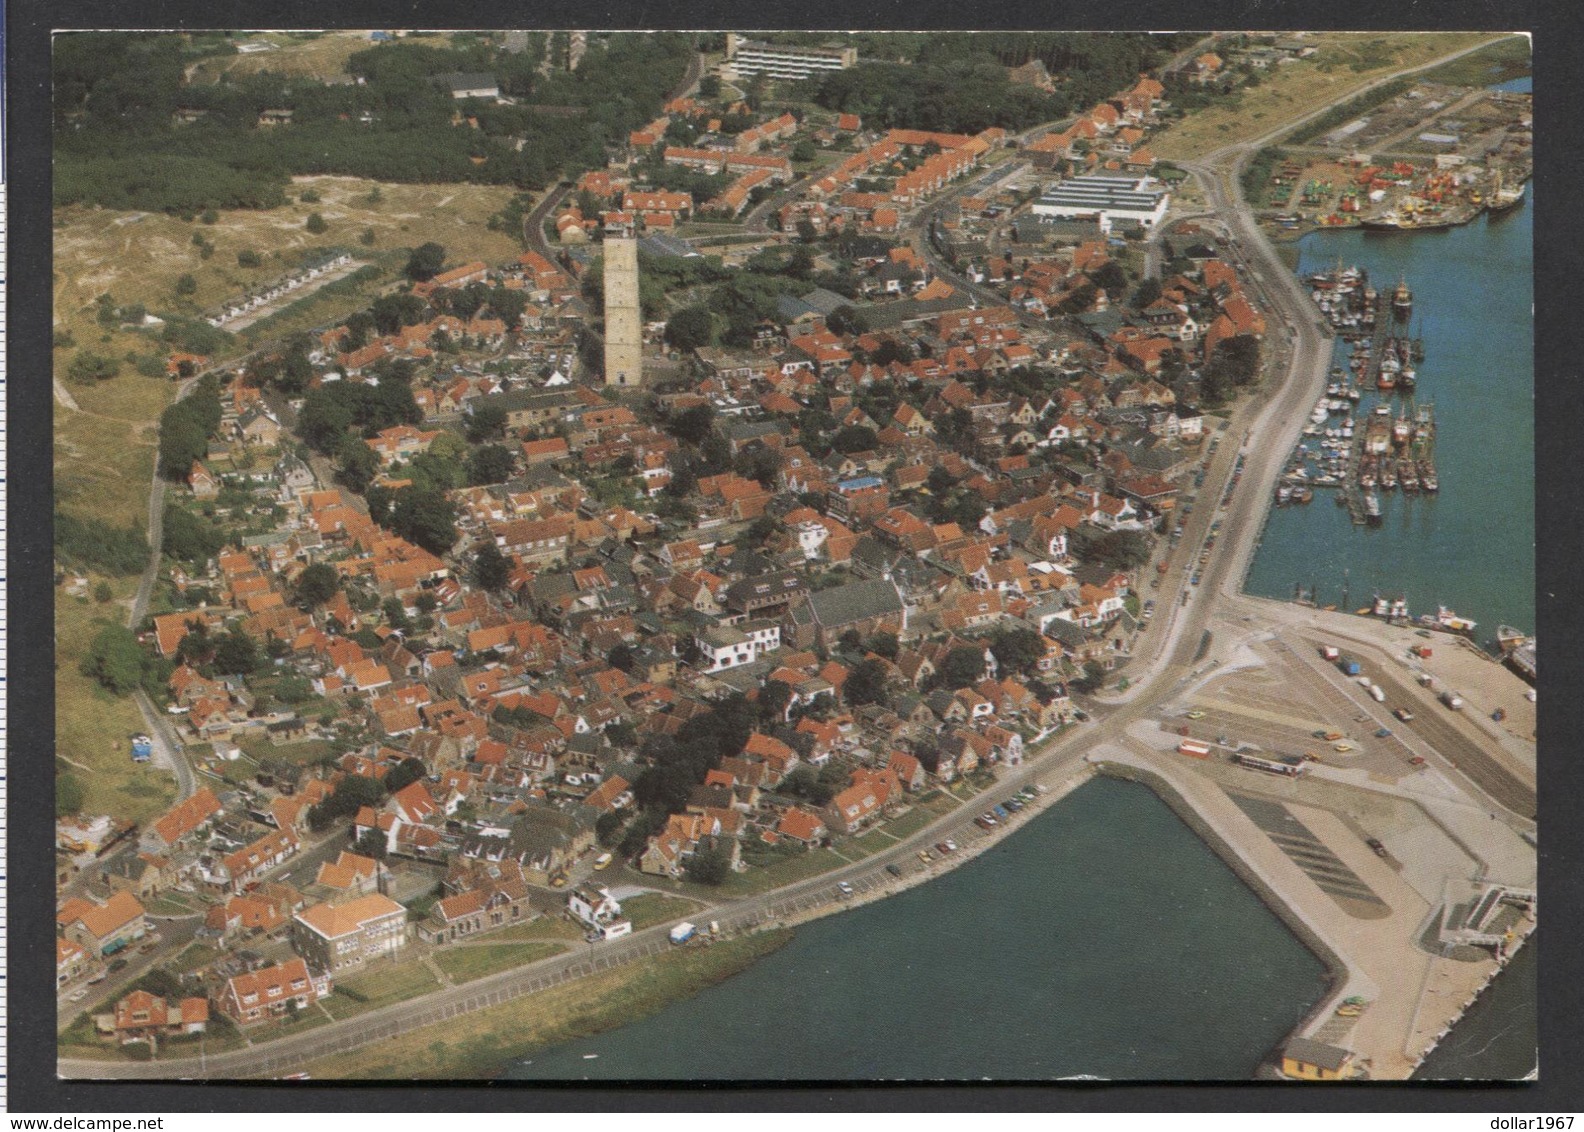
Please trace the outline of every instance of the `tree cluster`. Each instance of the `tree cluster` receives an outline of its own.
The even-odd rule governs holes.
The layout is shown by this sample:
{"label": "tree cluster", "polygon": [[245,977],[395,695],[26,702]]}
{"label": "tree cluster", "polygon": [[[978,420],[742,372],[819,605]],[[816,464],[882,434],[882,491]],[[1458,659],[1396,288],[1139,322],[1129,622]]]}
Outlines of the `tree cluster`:
{"label": "tree cluster", "polygon": [[[605,148],[653,117],[689,64],[693,38],[673,33],[610,36],[593,41],[576,72],[538,75],[532,51],[515,56],[483,42],[448,46],[416,40],[378,46],[352,54],[347,66],[361,83],[333,86],[279,74],[230,75],[214,84],[187,83],[181,36],[114,32],[63,36],[55,49],[55,200],[192,214],[211,208],[273,208],[282,204],[292,175],[333,174],[409,183],[479,182],[540,189],[561,172],[602,165]],[[471,100],[458,104],[435,77],[453,71],[491,72],[514,101],[509,106]],[[259,116],[264,109],[291,109],[287,126],[260,129]],[[478,129],[455,128],[452,119],[459,109],[478,123]],[[191,124],[176,124],[177,108],[203,112]]]}
{"label": "tree cluster", "polygon": [[187,397],[168,406],[160,418],[159,471],[164,478],[175,481],[186,480],[194,462],[200,460],[207,451],[210,437],[219,426],[222,414],[217,378],[207,374]]}

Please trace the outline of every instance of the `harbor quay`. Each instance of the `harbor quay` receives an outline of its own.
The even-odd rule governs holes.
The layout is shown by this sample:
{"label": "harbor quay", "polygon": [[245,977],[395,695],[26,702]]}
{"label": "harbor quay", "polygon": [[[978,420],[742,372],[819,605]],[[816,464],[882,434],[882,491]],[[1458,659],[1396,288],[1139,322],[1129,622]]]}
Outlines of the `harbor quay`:
{"label": "harbor quay", "polygon": [[[1281,783],[1287,796],[1280,803],[1340,865],[1362,879],[1378,904],[1367,916],[1330,894],[1238,804],[1243,795],[1186,768],[1181,757],[1131,740],[1095,751],[1090,755],[1107,773],[1136,778],[1152,787],[1194,828],[1330,968],[1332,981],[1328,992],[1283,1045],[1296,1037],[1346,1051],[1354,1074],[1376,1080],[1407,1079],[1505,963],[1492,956],[1451,958],[1424,943],[1439,912],[1356,836],[1347,820],[1324,805],[1303,805],[1298,783]],[[1534,922],[1526,918],[1506,954],[1521,944]],[[1352,999],[1363,1007],[1350,1017],[1337,1014]],[[1283,1051],[1275,1050],[1263,1075],[1270,1076]]]}
{"label": "harbor quay", "polygon": [[[1160,793],[1327,965],[1333,977],[1329,992],[1290,1037],[1336,1050],[1349,1075],[1398,1080],[1408,1078],[1533,930],[1535,877],[1533,708],[1521,679],[1466,641],[1438,634],[1433,641],[1382,621],[1237,594],[1226,601],[1210,624],[1210,646],[1175,692],[1128,726],[1123,740],[1097,745],[1086,757],[1106,772],[1139,779]],[[1387,698],[1380,701],[1321,654],[1329,646],[1364,664]],[[1470,690],[1463,711],[1452,711],[1435,694],[1439,686]],[[1503,725],[1490,720],[1488,711],[1505,703],[1509,714]],[[1274,1051],[1266,1072],[1275,1076],[1282,1051]],[[1431,657],[1410,656],[1409,649],[1429,646]],[[1415,677],[1431,674],[1430,689]]]}

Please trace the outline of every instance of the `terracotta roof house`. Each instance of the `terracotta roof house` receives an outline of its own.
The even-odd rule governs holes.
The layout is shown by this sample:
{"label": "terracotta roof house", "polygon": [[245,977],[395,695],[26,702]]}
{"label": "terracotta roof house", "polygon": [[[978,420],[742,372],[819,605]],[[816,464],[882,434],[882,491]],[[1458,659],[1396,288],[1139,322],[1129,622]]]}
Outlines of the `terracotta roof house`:
{"label": "terracotta roof house", "polygon": [[294,957],[274,966],[230,977],[213,1000],[216,1008],[241,1027],[286,1016],[291,1009],[305,1010],[332,990],[332,981],[328,972],[311,973],[303,959]]}

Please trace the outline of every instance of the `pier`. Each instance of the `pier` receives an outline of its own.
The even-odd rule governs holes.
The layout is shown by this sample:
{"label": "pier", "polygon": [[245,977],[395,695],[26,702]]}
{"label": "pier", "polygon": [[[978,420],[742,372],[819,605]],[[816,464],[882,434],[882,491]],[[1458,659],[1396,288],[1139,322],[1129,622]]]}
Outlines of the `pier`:
{"label": "pier", "polygon": [[[1344,270],[1339,263],[1334,272],[1310,276],[1314,297],[1338,337],[1355,344],[1347,366],[1332,369],[1333,378],[1279,479],[1277,503],[1309,503],[1315,488],[1337,488],[1336,503],[1347,508],[1353,525],[1378,525],[1381,520],[1380,493],[1402,488],[1406,495],[1439,491],[1433,459],[1434,431],[1433,404],[1414,407],[1411,400],[1391,413],[1389,393],[1411,394],[1418,382],[1413,367],[1424,355],[1422,341],[1408,335],[1406,325],[1413,298],[1404,281],[1391,292],[1378,293],[1369,287],[1366,274],[1355,269]],[[1379,389],[1381,400],[1370,403],[1364,416],[1363,388]],[[1328,427],[1332,414],[1347,413],[1340,429]],[[1311,459],[1320,465],[1321,473],[1312,477],[1307,466]],[[1309,439],[1315,438],[1319,452],[1309,452]]]}

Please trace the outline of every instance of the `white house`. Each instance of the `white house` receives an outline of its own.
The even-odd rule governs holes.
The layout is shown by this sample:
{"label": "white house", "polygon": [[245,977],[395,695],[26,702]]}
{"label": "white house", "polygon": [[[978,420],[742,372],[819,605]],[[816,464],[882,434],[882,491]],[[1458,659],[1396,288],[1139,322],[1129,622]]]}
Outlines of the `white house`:
{"label": "white house", "polygon": [[613,896],[608,888],[595,886],[591,884],[583,884],[572,890],[567,896],[568,912],[588,927],[598,929],[620,917],[622,909],[620,904]]}
{"label": "white house", "polygon": [[753,663],[759,653],[754,639],[737,629],[729,626],[712,626],[699,632],[695,637],[695,643],[703,658],[703,672],[718,672]]}
{"label": "white house", "polygon": [[819,556],[820,550],[828,539],[830,531],[820,522],[810,519],[797,524],[794,529],[797,536],[800,549],[807,560],[816,560]]}

